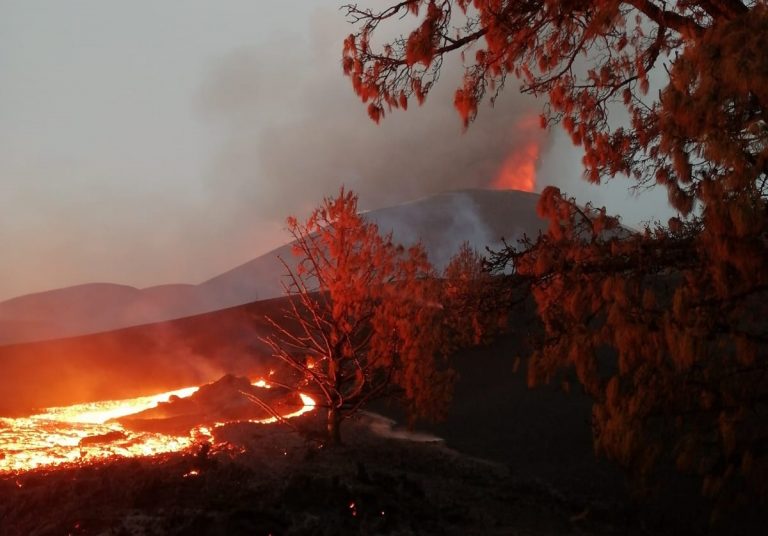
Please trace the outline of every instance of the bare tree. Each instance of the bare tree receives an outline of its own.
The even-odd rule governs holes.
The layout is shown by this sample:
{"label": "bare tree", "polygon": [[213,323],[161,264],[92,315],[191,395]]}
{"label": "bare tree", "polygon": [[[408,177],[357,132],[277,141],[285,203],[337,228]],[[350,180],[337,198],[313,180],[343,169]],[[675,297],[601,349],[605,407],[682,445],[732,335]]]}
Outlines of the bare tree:
{"label": "bare tree", "polygon": [[284,262],[288,273],[285,288],[288,304],[282,319],[269,319],[275,332],[264,339],[276,356],[295,373],[295,383],[316,393],[327,412],[327,438],[332,443],[341,443],[340,424],[372,399],[395,396],[401,398],[412,416],[440,416],[450,399],[454,375],[441,358],[445,349],[442,318],[444,309],[436,299],[440,285],[421,245],[405,248],[393,243],[391,234],[382,236],[375,224],[366,221],[357,211],[357,195],[342,189],[337,197],[325,199],[303,224],[289,217],[288,228],[294,240],[294,253],[299,261],[295,269]]}
{"label": "bare tree", "polygon": [[[766,311],[768,248],[768,54],[768,8],[765,0],[402,0],[370,8],[351,3],[345,10],[356,30],[344,42],[342,67],[374,120],[414,99],[421,103],[436,82],[446,54],[462,53],[466,71],[455,93],[455,105],[466,127],[475,117],[482,98],[496,99],[507,82],[518,78],[522,91],[543,98],[542,125],[561,123],[575,144],[582,146],[585,177],[595,184],[620,174],[634,178],[637,187],[663,186],[679,216],[635,235],[619,232],[619,220],[592,206],[581,207],[552,187],[543,191],[538,211],[552,222],[547,233],[516,248],[507,246],[491,259],[491,266],[528,282],[544,329],[530,362],[529,378],[533,384],[574,375],[594,400],[594,431],[597,450],[646,475],[669,453],[678,467],[701,474],[704,492],[727,501],[746,491],[768,499],[768,430],[765,417],[768,406]],[[412,32],[380,45],[381,30],[413,15]],[[651,93],[652,72],[661,88]]]}

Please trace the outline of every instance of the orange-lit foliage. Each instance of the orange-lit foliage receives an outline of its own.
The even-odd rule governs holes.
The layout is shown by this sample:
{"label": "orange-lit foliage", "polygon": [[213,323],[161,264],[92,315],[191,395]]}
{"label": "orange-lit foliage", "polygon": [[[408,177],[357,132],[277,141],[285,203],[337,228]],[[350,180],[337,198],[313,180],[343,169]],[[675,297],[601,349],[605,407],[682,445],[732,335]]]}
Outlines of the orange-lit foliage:
{"label": "orange-lit foliage", "polygon": [[442,331],[443,306],[438,302],[439,283],[421,245],[404,248],[393,243],[391,235],[381,236],[376,226],[357,213],[357,195],[342,189],[337,197],[325,199],[304,224],[290,217],[287,225],[294,240],[294,252],[298,260],[297,269],[288,269],[286,290],[291,304],[283,320],[271,319],[275,334],[265,339],[276,355],[297,372],[299,385],[307,385],[320,399],[318,405],[328,409],[328,440],[340,442],[340,422],[370,400],[387,396],[401,396],[412,416],[440,416],[451,397],[453,374],[440,359],[445,343]]}
{"label": "orange-lit foliage", "polygon": [[730,241],[728,249],[708,231],[732,221],[718,211],[706,210],[703,218],[687,224],[674,219],[669,228],[648,229],[639,235],[620,228],[618,220],[588,205],[582,209],[551,186],[543,192],[539,209],[551,221],[548,232],[535,241],[526,240],[521,251],[509,248],[495,256],[496,267],[513,265],[518,275],[530,279],[545,333],[531,359],[528,377],[531,384],[567,379],[571,371],[594,401],[595,448],[644,477],[668,453],[680,468],[702,475],[704,493],[726,500],[738,493],[759,491],[766,498],[768,422],[768,338],[765,325],[768,277],[763,268],[768,261],[768,220],[765,201],[755,198],[749,227],[728,231]]}
{"label": "orange-lit foliage", "polygon": [[[679,466],[702,474],[706,493],[726,498],[735,490],[758,489],[765,498],[768,473],[768,377],[766,321],[768,238],[768,125],[766,121],[768,88],[768,10],[765,1],[559,0],[407,0],[374,10],[348,5],[345,11],[358,30],[344,41],[343,68],[357,93],[379,117],[415,97],[421,103],[439,76],[445,54],[461,52],[467,68],[453,101],[466,127],[473,120],[486,93],[494,99],[511,74],[522,81],[522,91],[546,98],[542,125],[560,122],[576,144],[584,148],[585,178],[596,183],[623,173],[642,186],[662,185],[680,217],[637,236],[630,235],[602,210],[580,208],[553,189],[544,190],[541,212],[552,220],[549,232],[537,241],[524,241],[521,253],[508,247],[493,259],[496,268],[513,269],[530,279],[546,335],[531,361],[531,382],[546,381],[571,368],[595,402],[595,438],[597,449],[646,474],[669,446]],[[418,30],[378,49],[373,45],[378,26],[410,14],[422,18]],[[617,122],[615,113],[623,108],[627,118]],[[650,92],[651,74],[661,88]]]}
{"label": "orange-lit foliage", "polygon": [[443,320],[446,325],[445,333],[446,353],[452,353],[459,349],[488,343],[494,336],[504,331],[507,325],[507,311],[511,305],[507,290],[500,279],[492,276],[485,267],[485,259],[465,241],[447,265],[443,273],[441,294],[445,312]]}
{"label": "orange-lit foliage", "polygon": [[[511,75],[522,81],[521,91],[547,98],[542,124],[561,122],[576,144],[583,146],[586,177],[593,182],[619,174],[628,174],[643,184],[660,184],[668,188],[671,204],[687,215],[704,192],[705,183],[746,167],[741,180],[730,174],[726,191],[743,186],[765,171],[766,161],[764,102],[768,102],[767,16],[764,2],[732,0],[671,2],[658,0],[594,0],[572,1],[548,0],[407,0],[375,9],[346,5],[347,18],[356,26],[356,33],[347,36],[343,49],[343,70],[376,121],[393,108],[404,108],[413,96],[421,103],[437,81],[445,54],[460,53],[465,61],[465,74],[453,101],[466,127],[477,115],[479,102],[489,93],[494,100]],[[374,45],[378,28],[412,16],[419,20],[414,31],[379,48]],[[656,69],[655,80],[665,80],[662,64],[671,74],[661,91],[649,95],[650,73]],[[627,125],[609,121],[609,116],[622,106],[628,114]]]}

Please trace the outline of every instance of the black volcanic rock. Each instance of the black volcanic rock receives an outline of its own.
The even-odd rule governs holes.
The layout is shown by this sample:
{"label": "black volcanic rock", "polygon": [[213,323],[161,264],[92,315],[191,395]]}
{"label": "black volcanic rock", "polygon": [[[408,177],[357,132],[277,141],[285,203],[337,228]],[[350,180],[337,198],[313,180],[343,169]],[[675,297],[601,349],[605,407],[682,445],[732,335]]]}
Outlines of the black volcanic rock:
{"label": "black volcanic rock", "polygon": [[127,439],[127,435],[123,432],[119,431],[113,431],[107,433],[85,437],[79,441],[79,446],[82,447],[92,445],[106,444]]}
{"label": "black volcanic rock", "polygon": [[303,406],[298,394],[285,388],[275,386],[268,388],[256,387],[246,378],[229,374],[214,382],[203,386],[191,396],[185,398],[173,397],[167,402],[159,403],[157,407],[116,419],[126,428],[131,430],[170,433],[186,433],[196,426],[209,425],[225,422],[266,419],[273,416],[272,410],[282,416],[295,411]]}

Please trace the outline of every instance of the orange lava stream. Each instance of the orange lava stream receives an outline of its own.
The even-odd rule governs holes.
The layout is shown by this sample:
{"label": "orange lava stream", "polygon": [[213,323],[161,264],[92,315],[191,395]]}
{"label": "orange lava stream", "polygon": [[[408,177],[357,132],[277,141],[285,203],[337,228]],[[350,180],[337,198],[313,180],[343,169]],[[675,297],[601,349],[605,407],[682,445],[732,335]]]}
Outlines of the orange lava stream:
{"label": "orange lava stream", "polygon": [[[175,436],[158,433],[135,432],[124,429],[119,423],[109,420],[139,412],[155,407],[158,403],[167,401],[173,396],[184,398],[192,395],[199,388],[190,387],[159,394],[131,399],[103,401],[60,407],[47,408],[43,413],[21,418],[0,418],[0,473],[24,471],[39,467],[73,463],[80,463],[117,456],[131,457],[152,455],[183,450],[201,440],[211,439],[211,429],[202,426],[194,429],[188,436]],[[295,412],[282,416],[283,420],[292,418],[315,409],[315,400],[304,394],[300,394],[303,406]],[[276,422],[276,416],[266,419],[249,421],[266,424]],[[252,385],[264,388],[271,387],[263,380],[259,380]],[[227,423],[217,423],[215,427],[222,426]]]}

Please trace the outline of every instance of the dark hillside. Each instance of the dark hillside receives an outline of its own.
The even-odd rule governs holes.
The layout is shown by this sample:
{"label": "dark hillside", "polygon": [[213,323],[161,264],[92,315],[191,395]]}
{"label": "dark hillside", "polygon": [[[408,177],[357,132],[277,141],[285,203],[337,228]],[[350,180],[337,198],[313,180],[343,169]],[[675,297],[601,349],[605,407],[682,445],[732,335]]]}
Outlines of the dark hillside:
{"label": "dark hillside", "polygon": [[64,405],[85,401],[131,397],[209,382],[229,372],[241,375],[262,375],[268,372],[270,364],[257,337],[266,329],[264,315],[279,315],[281,299],[260,302],[181,319],[84,336],[0,347],[0,413],[11,414],[33,407]]}

